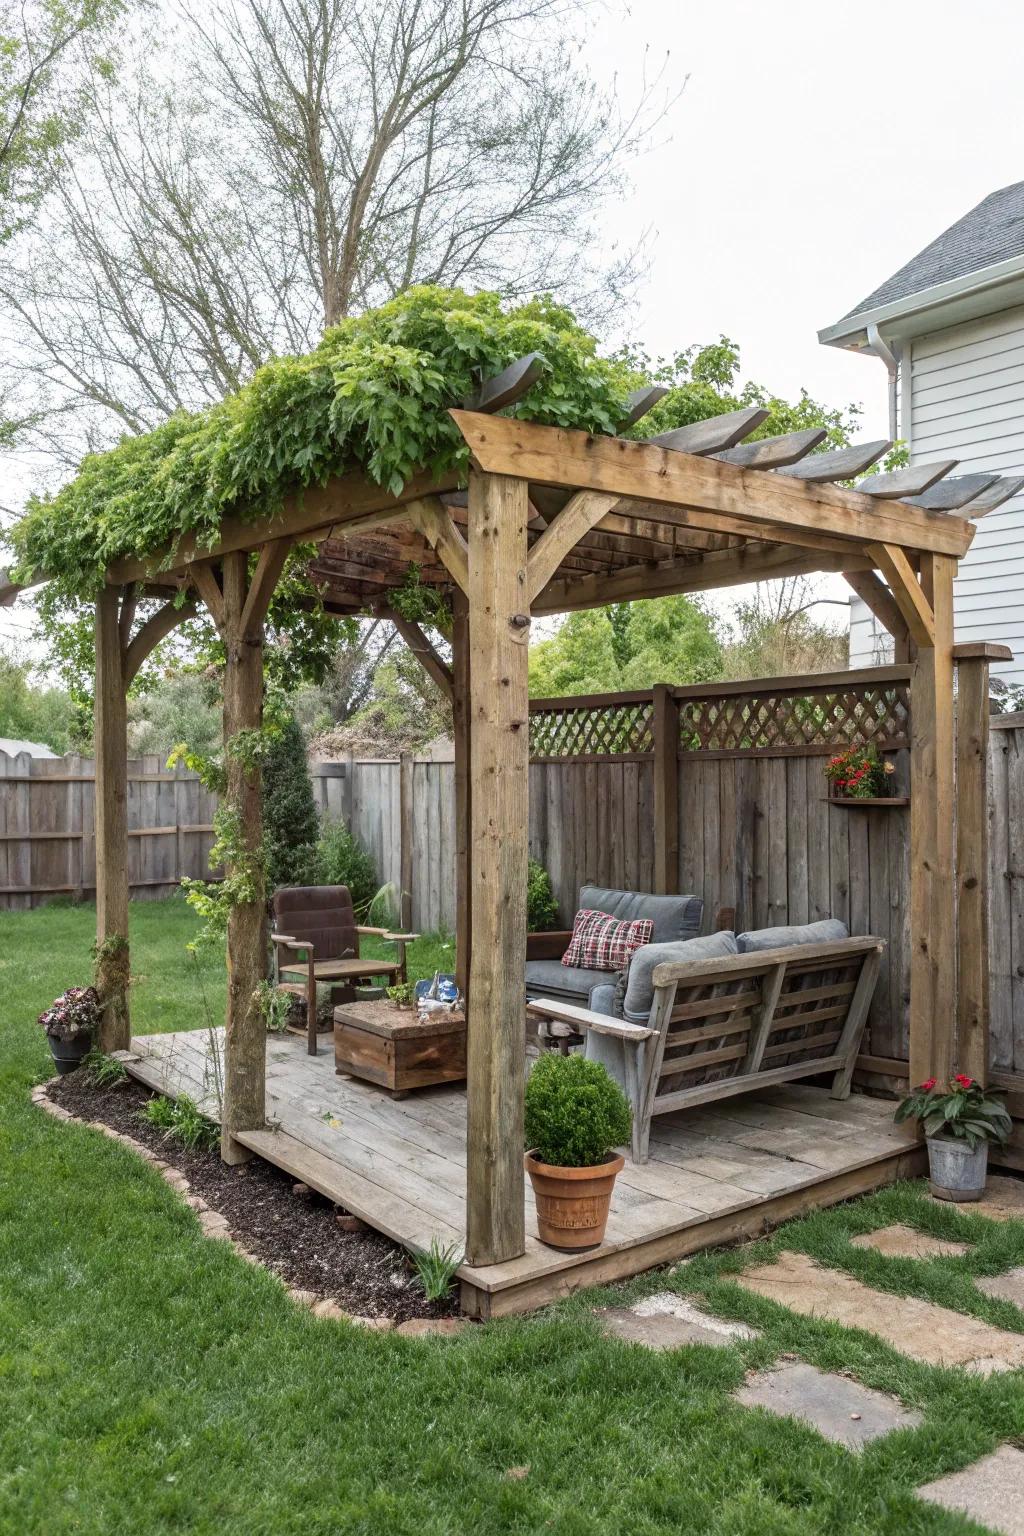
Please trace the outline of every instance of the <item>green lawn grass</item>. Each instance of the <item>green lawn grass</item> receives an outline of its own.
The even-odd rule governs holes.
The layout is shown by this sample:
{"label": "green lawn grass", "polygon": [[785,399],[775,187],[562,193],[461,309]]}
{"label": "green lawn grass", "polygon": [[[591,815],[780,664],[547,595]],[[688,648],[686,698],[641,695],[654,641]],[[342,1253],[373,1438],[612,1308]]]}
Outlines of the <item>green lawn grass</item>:
{"label": "green lawn grass", "polygon": [[[656,1354],[603,1339],[590,1309],[613,1293],[589,1293],[545,1314],[474,1329],[453,1341],[412,1341],[318,1321],[291,1305],[277,1281],[201,1235],[195,1218],[148,1166],[96,1133],[55,1122],[29,1104],[28,1087],[49,1074],[48,1053],[34,1016],[62,987],[89,978],[93,912],[85,907],[0,915],[0,1530],[3,1536],[165,1536],[166,1532],[235,1536],[437,1536],[510,1532],[584,1536],[708,1533],[712,1536],[900,1536],[977,1531],[968,1521],[913,1501],[911,1488],[1024,1433],[1024,1372],[985,1380],[913,1365],[869,1336],[797,1317],[733,1284],[738,1265],[788,1244],[850,1270],[883,1289],[925,1296],[1019,1330],[1019,1314],[973,1290],[970,1277],[1024,1263],[1024,1229],[926,1205],[921,1188],[907,1185],[791,1225],[757,1248],[698,1257],[674,1274],[643,1277],[625,1289],[628,1296],[670,1287],[703,1295],[714,1310],[753,1323],[763,1337],[731,1347]],[[828,1368],[846,1368],[925,1412],[921,1428],[891,1435],[855,1457],[798,1425],[738,1408],[728,1398],[749,1364],[764,1364],[785,1350]],[[180,902],[133,907],[134,1017],[138,1032],[199,1024],[223,1008],[223,972],[211,956],[198,968],[184,953],[193,918]],[[976,1241],[970,1256],[912,1265],[850,1247],[850,1236],[894,1219]],[[414,970],[430,971],[447,953],[430,940],[414,959]]]}

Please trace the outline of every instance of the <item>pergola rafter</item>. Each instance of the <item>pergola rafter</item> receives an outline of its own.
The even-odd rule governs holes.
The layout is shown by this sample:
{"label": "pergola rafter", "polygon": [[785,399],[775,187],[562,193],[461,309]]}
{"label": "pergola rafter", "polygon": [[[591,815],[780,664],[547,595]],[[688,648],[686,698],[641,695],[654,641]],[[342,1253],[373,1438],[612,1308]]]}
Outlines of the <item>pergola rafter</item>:
{"label": "pergola rafter", "polygon": [[[456,741],[458,973],[468,995],[468,1260],[477,1266],[514,1258],[523,1248],[522,1112],[528,749],[527,657],[530,616],[824,570],[842,572],[906,650],[917,645],[913,684],[911,1073],[917,1079],[950,1071],[955,1058],[955,946],[983,954],[985,916],[978,903],[956,933],[953,845],[952,580],[975,532],[969,517],[998,505],[998,483],[948,477],[952,464],[895,472],[853,489],[834,483],[869,469],[889,446],[883,441],[813,456],[823,437],[818,428],[744,444],[765,418],[758,408],[675,430],[653,440],[601,437],[492,414],[524,393],[535,359],[523,359],[477,389],[471,409],[451,412],[469,452],[468,495],[456,475],[415,474],[397,497],[355,472],[295,494],[265,518],[226,518],[211,548],[186,537],[161,556],[115,562],[98,605],[98,710],[115,713],[125,668],[113,660],[117,614],[110,593],[139,580],[191,585],[209,609],[226,643],[225,734],[260,724],[262,618],[288,549],[298,539],[318,542],[312,570],[330,613],[372,611],[390,618],[453,703]],[[254,905],[232,916],[224,1121],[225,1156],[246,1155],[235,1134],[262,1128],[264,1035],[251,1000],[262,971],[262,914]],[[452,600],[452,666],[391,600],[413,564]],[[259,805],[252,774],[234,775],[249,844],[257,836]],[[107,753],[97,762],[103,801],[116,807],[118,766]],[[662,806],[670,834],[659,862],[659,882],[671,880],[672,806]],[[652,389],[630,403],[631,422],[657,401]],[[108,857],[119,857],[119,834],[107,818]]]}

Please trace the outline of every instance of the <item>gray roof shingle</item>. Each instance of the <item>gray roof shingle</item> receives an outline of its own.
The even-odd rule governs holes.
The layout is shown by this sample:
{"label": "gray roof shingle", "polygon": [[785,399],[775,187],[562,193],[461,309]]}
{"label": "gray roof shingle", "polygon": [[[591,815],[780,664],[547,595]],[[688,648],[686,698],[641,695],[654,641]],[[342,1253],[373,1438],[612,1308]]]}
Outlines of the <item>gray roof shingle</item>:
{"label": "gray roof shingle", "polygon": [[916,255],[843,318],[848,320],[941,283],[961,277],[1024,253],[1024,185],[1022,181],[992,193]]}

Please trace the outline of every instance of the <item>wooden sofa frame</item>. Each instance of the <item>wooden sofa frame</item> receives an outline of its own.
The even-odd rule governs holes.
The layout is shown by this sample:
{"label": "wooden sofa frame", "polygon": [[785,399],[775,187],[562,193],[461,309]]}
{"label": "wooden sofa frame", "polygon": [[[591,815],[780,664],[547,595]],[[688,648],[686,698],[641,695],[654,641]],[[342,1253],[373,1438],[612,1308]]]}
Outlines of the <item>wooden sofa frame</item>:
{"label": "wooden sofa frame", "polygon": [[832,1073],[832,1097],[847,1097],[886,941],[867,936],[696,961],[659,964],[653,972],[654,999],[646,1027],[542,997],[527,1004],[532,1013],[622,1042],[626,1090],[633,1107],[632,1159],[647,1162],[652,1118],[807,1076]]}

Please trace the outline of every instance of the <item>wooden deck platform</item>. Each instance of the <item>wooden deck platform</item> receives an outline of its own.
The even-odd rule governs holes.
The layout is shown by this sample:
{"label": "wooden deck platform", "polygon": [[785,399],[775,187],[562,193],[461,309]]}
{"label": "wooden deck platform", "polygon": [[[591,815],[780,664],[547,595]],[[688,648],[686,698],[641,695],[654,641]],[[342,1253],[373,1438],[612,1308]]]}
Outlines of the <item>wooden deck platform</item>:
{"label": "wooden deck platform", "polygon": [[[661,1118],[655,1124],[648,1164],[627,1163],[616,1184],[606,1241],[586,1254],[563,1254],[538,1242],[531,1190],[527,1184],[527,1251],[522,1258],[498,1266],[460,1268],[463,1310],[485,1318],[535,1308],[582,1285],[621,1279],[704,1248],[760,1233],[767,1225],[925,1171],[925,1152],[892,1124],[892,1104],[858,1095],[837,1103],[821,1088],[792,1085]],[[412,1250],[427,1248],[433,1238],[461,1243],[464,1231],[466,1160],[466,1103],[463,1089],[427,1088],[397,1103],[375,1086],[335,1075],[330,1039],[324,1038],[317,1058],[308,1057],[304,1041],[287,1035],[268,1038],[267,1111],[272,1128],[240,1137],[249,1148]],[[216,1117],[216,1051],[222,1048],[220,1032],[198,1031],[137,1037],[128,1070],[150,1087],[173,1094],[188,1093]]]}

